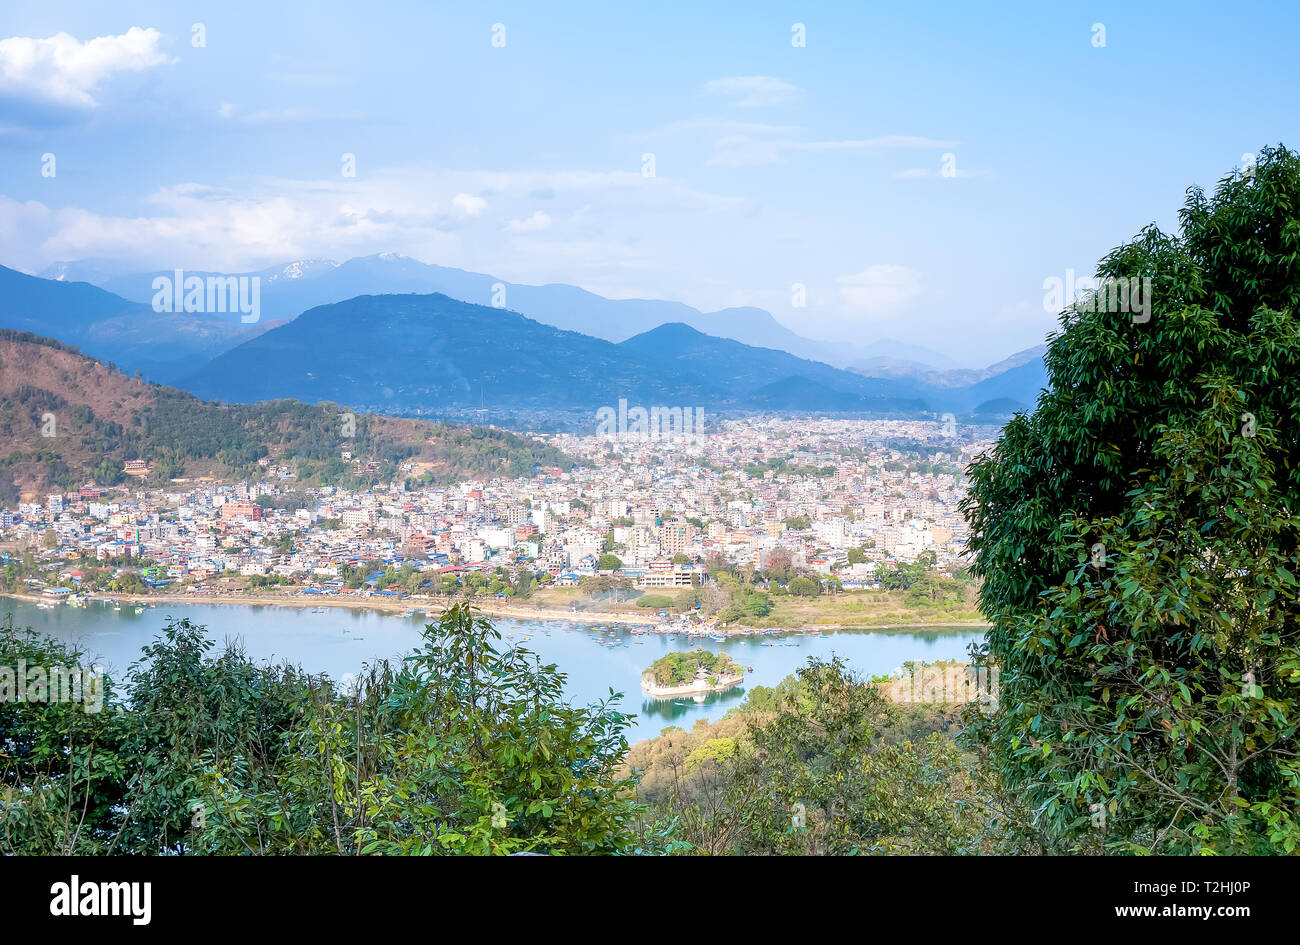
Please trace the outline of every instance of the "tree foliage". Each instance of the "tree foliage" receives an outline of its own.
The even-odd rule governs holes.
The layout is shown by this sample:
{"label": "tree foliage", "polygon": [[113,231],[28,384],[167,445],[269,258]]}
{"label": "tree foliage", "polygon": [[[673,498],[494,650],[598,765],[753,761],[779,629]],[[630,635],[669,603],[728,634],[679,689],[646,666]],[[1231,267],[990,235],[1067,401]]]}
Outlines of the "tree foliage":
{"label": "tree foliage", "polygon": [[1296,753],[1300,698],[1300,643],[1296,509],[1300,509],[1300,324],[1300,157],[1280,147],[1264,149],[1253,176],[1228,175],[1211,194],[1189,190],[1176,236],[1149,227],[1101,260],[1100,279],[1151,279],[1150,320],[1086,301],[1066,309],[1046,355],[1049,383],[1034,414],[1014,417],[992,452],[972,466],[968,513],[983,608],[992,621],[987,656],[1001,667],[1001,711],[978,732],[1000,774],[1027,798],[1052,846],[1066,850],[1253,853],[1293,852],[1299,839],[1300,765]]}
{"label": "tree foliage", "polygon": [[662,686],[679,686],[690,682],[696,678],[698,672],[702,671],[712,676],[731,675],[743,675],[743,668],[726,653],[714,654],[708,650],[697,650],[672,652],[654,661],[649,671],[653,672],[656,682]]}
{"label": "tree foliage", "polygon": [[[288,667],[256,664],[235,648],[211,655],[212,643],[189,621],[172,621],[136,667],[115,705],[90,715],[79,705],[0,704],[0,853],[477,854],[535,851],[557,854],[635,853],[646,840],[626,783],[614,771],[626,750],[627,717],[604,702],[586,709],[570,705],[563,691],[564,675],[522,648],[499,649],[499,633],[462,603],[426,628],[425,644],[397,667],[382,661],[351,681],[336,682]],[[0,658],[76,662],[81,655],[42,637],[0,626]]]}
{"label": "tree foliage", "polygon": [[638,773],[637,796],[648,805],[648,817],[672,821],[685,852],[704,854],[941,854],[987,852],[1000,849],[1025,817],[946,731],[955,722],[953,706],[900,707],[884,700],[874,684],[857,679],[841,660],[811,661],[775,688],[755,687],[740,710],[715,723],[699,722],[690,733],[675,728],[632,748],[627,765]]}

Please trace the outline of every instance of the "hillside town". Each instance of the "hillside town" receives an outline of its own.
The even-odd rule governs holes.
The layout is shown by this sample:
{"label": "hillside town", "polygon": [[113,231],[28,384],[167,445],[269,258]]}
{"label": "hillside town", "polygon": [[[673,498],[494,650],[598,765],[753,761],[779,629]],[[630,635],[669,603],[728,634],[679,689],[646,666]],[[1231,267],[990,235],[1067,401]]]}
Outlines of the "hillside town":
{"label": "hillside town", "polygon": [[[363,596],[449,592],[471,580],[480,594],[510,595],[517,585],[512,576],[526,571],[537,584],[577,585],[585,576],[611,572],[643,589],[686,587],[707,581],[710,562],[765,570],[774,552],[786,551],[793,566],[836,578],[845,588],[873,586],[877,567],[913,561],[929,552],[939,568],[960,566],[968,533],[959,506],[964,494],[963,468],[990,443],[993,429],[932,421],[752,418],[721,421],[689,436],[597,433],[538,436],[577,459],[572,471],[536,467],[531,477],[462,482],[450,487],[420,486],[405,466],[394,484],[365,491],[295,487],[293,468],[264,463],[265,478],[252,482],[174,480],[169,489],[142,489],[129,481],[112,488],[88,482],[75,493],[36,497],[0,511],[0,537],[8,567],[24,548],[48,569],[24,578],[29,592],[74,593],[86,571],[73,560],[91,561],[127,586],[138,575],[138,590],[203,593],[221,578],[243,576],[253,588],[284,583],[303,593]],[[364,468],[365,457],[354,458],[344,440],[339,456]],[[138,475],[149,468],[144,460],[127,473]]]}

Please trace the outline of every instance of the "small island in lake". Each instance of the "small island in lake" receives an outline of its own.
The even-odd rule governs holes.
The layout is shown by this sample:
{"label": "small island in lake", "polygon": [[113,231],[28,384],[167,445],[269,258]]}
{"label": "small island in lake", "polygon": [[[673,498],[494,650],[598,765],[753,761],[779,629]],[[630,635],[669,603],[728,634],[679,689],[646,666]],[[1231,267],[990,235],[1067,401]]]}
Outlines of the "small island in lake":
{"label": "small island in lake", "polygon": [[689,695],[701,695],[731,688],[744,680],[744,669],[725,653],[714,654],[701,649],[691,651],[670,653],[657,660],[642,673],[641,686],[650,695],[662,698]]}

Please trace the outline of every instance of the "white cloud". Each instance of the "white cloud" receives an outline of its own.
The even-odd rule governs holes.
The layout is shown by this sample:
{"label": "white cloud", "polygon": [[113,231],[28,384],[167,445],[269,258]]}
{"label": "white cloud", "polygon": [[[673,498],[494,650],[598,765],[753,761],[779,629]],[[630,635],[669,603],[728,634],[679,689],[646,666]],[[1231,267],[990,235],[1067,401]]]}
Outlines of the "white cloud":
{"label": "white cloud", "polygon": [[140,72],[177,61],[158,50],[162,34],[154,28],[131,27],[124,35],[96,37],[83,43],[63,31],[49,38],[13,37],[0,40],[0,95],[76,108],[95,108],[98,104],[91,93],[102,83],[116,74],[124,72]]}
{"label": "white cloud", "polygon": [[[689,297],[699,288],[692,264],[699,248],[681,239],[683,227],[728,233],[753,208],[750,200],[701,192],[672,177],[643,178],[637,171],[454,171],[421,164],[379,169],[353,179],[251,178],[216,187],[190,182],[163,187],[130,213],[110,216],[78,208],[52,208],[34,200],[23,203],[0,196],[0,264],[34,272],[61,260],[99,258],[115,260],[131,271],[176,267],[237,272],[253,270],[294,258],[347,258],[391,250],[426,261],[488,273],[517,282],[571,282],[614,297]],[[473,217],[456,204],[459,195],[482,195],[485,207]],[[535,233],[546,224],[546,239],[502,239],[502,233]],[[547,213],[536,210],[538,192],[549,194]]]}
{"label": "white cloud", "polygon": [[358,110],[333,111],[301,107],[286,107],[282,108],[265,109],[249,113],[241,119],[246,123],[255,125],[334,121],[353,121],[365,118],[364,113]]}
{"label": "white cloud", "polygon": [[549,229],[552,221],[550,215],[538,209],[530,216],[525,219],[510,220],[506,228],[513,232],[534,232]]}
{"label": "white cloud", "polygon": [[874,319],[898,315],[907,304],[922,293],[921,275],[916,271],[900,265],[876,264],[858,273],[837,277],[842,305],[849,314]]}
{"label": "white cloud", "polygon": [[453,206],[460,210],[468,216],[476,216],[486,208],[487,202],[482,198],[466,193],[460,193],[455,196],[452,201]]}
{"label": "white cloud", "polygon": [[950,179],[968,179],[985,175],[985,171],[971,171],[961,168],[953,168],[949,174],[943,174],[940,168],[911,168],[895,172],[892,179],[907,180],[935,178]]}
{"label": "white cloud", "polygon": [[238,106],[234,104],[226,103],[219,106],[218,111],[218,115],[223,119],[227,119],[233,117],[238,110]]}
{"label": "white cloud", "polygon": [[706,162],[712,165],[733,167],[771,165],[784,162],[790,155],[802,153],[813,154],[840,152],[862,154],[873,154],[894,150],[949,150],[955,147],[955,141],[911,135],[885,135],[866,138],[842,139],[809,139],[805,129],[796,126],[714,119],[701,119],[673,123],[649,136],[680,136],[713,137],[713,153]]}
{"label": "white cloud", "polygon": [[906,135],[887,135],[864,139],[799,142],[792,146],[797,150],[822,151],[848,150],[853,151],[875,151],[893,149],[924,149],[953,147],[955,142],[948,140],[934,139],[926,137]]}
{"label": "white cloud", "polygon": [[790,138],[759,140],[736,137],[719,141],[719,150],[708,163],[735,166],[757,163],[777,163],[791,153],[819,153],[842,152],[868,154],[891,149],[941,149],[953,146],[953,142],[914,136],[888,135],[864,139],[830,140],[802,140]]}
{"label": "white cloud", "polygon": [[728,122],[718,129],[714,144],[714,154],[707,160],[708,164],[732,167],[767,165],[780,163],[792,143],[796,141],[799,129],[792,127],[733,122]]}
{"label": "white cloud", "polygon": [[732,76],[712,80],[705,84],[706,91],[727,97],[738,107],[756,107],[780,104],[791,100],[797,92],[797,87],[787,82],[770,76]]}
{"label": "white cloud", "polygon": [[301,72],[269,72],[265,77],[269,80],[289,84],[315,86],[320,86],[337,84],[337,78],[325,74]]}

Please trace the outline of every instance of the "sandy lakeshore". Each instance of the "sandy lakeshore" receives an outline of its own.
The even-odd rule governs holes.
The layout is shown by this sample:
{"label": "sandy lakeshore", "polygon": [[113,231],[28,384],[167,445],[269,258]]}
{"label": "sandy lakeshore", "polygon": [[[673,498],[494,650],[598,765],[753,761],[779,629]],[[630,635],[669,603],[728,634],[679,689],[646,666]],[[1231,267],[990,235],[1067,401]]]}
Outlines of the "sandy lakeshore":
{"label": "sandy lakeshore", "polygon": [[[370,610],[388,613],[404,613],[410,610],[437,614],[460,601],[439,598],[413,597],[402,599],[387,599],[380,597],[342,597],[322,595],[282,594],[164,594],[147,595],[105,594],[82,595],[89,601],[115,600],[125,603],[148,605],[187,604],[247,606],[269,606],[302,609],[321,607]],[[547,621],[594,624],[619,624],[627,626],[655,626],[656,620],[648,615],[593,611],[569,611],[556,608],[526,607],[492,601],[474,600],[473,605],[486,616],[525,621]],[[816,633],[849,630],[884,632],[946,627],[988,627],[986,621],[950,619],[865,625],[853,624],[812,624],[799,627],[777,628],[744,627],[717,631],[729,636],[747,636],[773,630],[784,633]],[[32,603],[55,602],[51,597],[35,594],[9,593],[0,596]]]}
{"label": "sandy lakeshore", "polygon": [[[151,605],[161,605],[170,603],[251,606],[272,606],[303,609],[319,607],[336,607],[348,609],[365,609],[393,613],[403,613],[409,610],[438,613],[460,601],[417,597],[401,599],[335,597],[322,595],[182,594],[129,595],[125,594],[83,594],[87,601],[115,600],[124,603]],[[620,623],[630,625],[647,625],[653,623],[652,619],[635,615],[589,611],[572,612],[542,608],[526,608],[489,602],[475,601],[474,606],[486,615],[532,621],[559,621],[593,623]],[[42,595],[10,593],[0,596],[32,603],[55,603],[55,599]]]}

